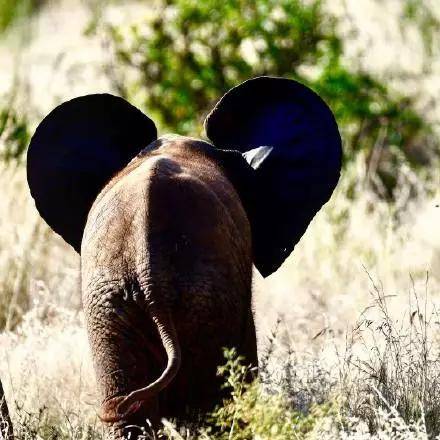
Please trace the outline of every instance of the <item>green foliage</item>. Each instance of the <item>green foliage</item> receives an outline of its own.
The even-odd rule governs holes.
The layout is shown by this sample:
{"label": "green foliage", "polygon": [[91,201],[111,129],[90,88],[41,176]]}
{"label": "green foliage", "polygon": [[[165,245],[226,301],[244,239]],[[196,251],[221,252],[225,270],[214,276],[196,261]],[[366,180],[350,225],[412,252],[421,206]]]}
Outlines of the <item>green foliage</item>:
{"label": "green foliage", "polygon": [[233,350],[225,350],[226,364],[219,368],[219,374],[225,378],[225,386],[231,390],[231,399],[224,402],[222,406],[216,409],[209,419],[210,427],[205,430],[204,435],[212,439],[225,440],[248,440],[256,438],[276,440],[295,439],[301,439],[314,430],[319,423],[326,417],[335,414],[336,406],[331,403],[319,405],[313,405],[306,414],[295,410],[282,396],[265,394],[262,390],[258,379],[251,382],[247,381],[250,369],[243,364],[243,359]]}
{"label": "green foliage", "polygon": [[15,21],[21,18],[29,15],[41,6],[47,0],[0,0],[0,34],[7,30]]}
{"label": "green foliage", "polygon": [[397,183],[399,168],[405,163],[417,171],[430,163],[438,155],[439,151],[433,128],[415,108],[415,98],[392,93],[386,85],[364,72],[351,72],[341,64],[341,60],[337,56],[324,68],[322,74],[315,80],[308,84],[327,101],[332,109],[338,122],[344,142],[345,163],[354,161],[357,155],[361,152],[365,155],[376,191],[385,196],[391,196]]}
{"label": "green foliage", "polygon": [[13,108],[13,103],[9,102],[7,105],[0,109],[0,158],[7,163],[11,161],[21,161],[27,148],[30,138],[27,118]]}
{"label": "green foliage", "polygon": [[333,31],[334,19],[321,12],[321,1],[313,1],[308,6],[297,0],[211,0],[204,2],[193,0],[169,1],[161,1],[143,26],[132,26],[128,32],[123,28],[111,28],[112,36],[119,62],[132,66],[137,70],[137,81],[128,85],[127,94],[140,94],[145,107],[156,113],[162,127],[184,133],[195,133],[200,126],[200,118],[221,95],[239,82],[257,75],[268,74],[284,76],[297,76],[296,71],[304,63],[315,64],[325,51],[325,45],[339,43]]}
{"label": "green foliage", "polygon": [[325,10],[323,0],[210,0],[203,2],[195,0],[159,0],[152,12],[143,23],[129,27],[109,27],[120,75],[115,77],[115,83],[120,93],[134,101],[152,115],[163,129],[194,135],[200,133],[203,118],[222,94],[241,81],[257,75],[274,75],[296,79],[308,85],[322,96],[334,111],[343,135],[346,161],[352,161],[359,151],[364,151],[371,168],[371,174],[379,176],[375,187],[385,195],[390,195],[396,183],[399,165],[404,161],[417,168],[426,164],[439,152],[437,142],[431,127],[417,110],[415,97],[398,93],[369,74],[344,65],[344,43],[337,31],[338,20]]}

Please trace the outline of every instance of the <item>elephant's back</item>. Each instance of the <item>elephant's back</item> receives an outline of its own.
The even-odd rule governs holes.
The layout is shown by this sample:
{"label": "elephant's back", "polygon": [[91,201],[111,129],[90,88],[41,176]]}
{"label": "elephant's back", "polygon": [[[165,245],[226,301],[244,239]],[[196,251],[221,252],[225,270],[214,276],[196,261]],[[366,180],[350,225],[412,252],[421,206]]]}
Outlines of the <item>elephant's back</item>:
{"label": "elephant's back", "polygon": [[215,268],[216,277],[241,277],[251,271],[252,262],[250,225],[240,199],[233,186],[213,159],[181,142],[174,142],[168,148],[163,147],[152,154],[139,157],[105,187],[94,203],[89,214],[83,240],[82,253],[86,259],[89,252],[102,259],[101,264],[117,267],[123,259],[123,268],[130,267],[134,270],[147,260],[152,264],[157,260],[159,265],[172,267],[174,274],[187,280],[192,277],[204,276]]}
{"label": "elephant's back", "polygon": [[250,253],[251,243],[250,225],[240,200],[234,188],[218,166],[208,157],[160,157],[156,160],[148,190],[147,221],[148,232],[153,236],[169,237],[176,240],[178,245],[186,247],[188,252],[194,251],[194,260],[201,256],[200,252],[206,250],[206,257],[210,255],[233,257],[231,253]]}
{"label": "elephant's back", "polygon": [[[160,160],[156,164],[157,168],[149,187],[148,226],[150,251],[148,255],[152,280],[160,279],[166,287],[166,298],[171,301],[175,323],[182,351],[182,364],[180,372],[163,397],[170,396],[172,402],[185,401],[189,406],[204,407],[214,400],[212,396],[218,393],[219,381],[216,375],[217,367],[224,362],[222,347],[234,347],[252,363],[256,364],[256,349],[255,332],[251,310],[252,247],[249,222],[238,195],[220,168],[208,158],[188,158],[179,156]],[[171,403],[170,414],[175,415]]]}

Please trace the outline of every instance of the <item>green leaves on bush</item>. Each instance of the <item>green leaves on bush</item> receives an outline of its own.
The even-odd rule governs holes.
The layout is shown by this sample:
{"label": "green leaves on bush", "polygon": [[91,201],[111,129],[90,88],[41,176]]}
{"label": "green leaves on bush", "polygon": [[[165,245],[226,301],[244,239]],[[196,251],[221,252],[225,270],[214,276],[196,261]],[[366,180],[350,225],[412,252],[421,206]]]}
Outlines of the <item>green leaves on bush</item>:
{"label": "green leaves on bush", "polygon": [[19,114],[13,107],[13,103],[7,103],[4,108],[0,108],[0,159],[6,162],[9,162],[13,160],[21,160],[23,157],[29,143],[30,137],[27,120],[25,116]]}
{"label": "green leaves on bush", "polygon": [[7,30],[15,21],[23,17],[28,16],[44,4],[48,0],[0,0],[0,34]]}
{"label": "green leaves on bush", "polygon": [[438,146],[430,125],[415,108],[415,98],[405,93],[398,93],[376,79],[370,74],[344,64],[344,43],[337,31],[338,20],[325,10],[323,0],[209,0],[202,2],[195,0],[159,0],[143,23],[129,27],[108,27],[117,62],[115,83],[119,92],[145,109],[158,122],[162,129],[193,135],[200,134],[203,117],[222,94],[235,85],[251,77],[261,75],[274,75],[296,79],[307,84],[324,98],[334,111],[342,132],[346,160],[351,161],[361,150],[367,158],[372,174],[379,176],[377,188],[385,195],[390,195],[395,185],[399,166],[404,161],[415,167],[427,164],[438,152]]}
{"label": "green leaves on bush", "polygon": [[366,158],[373,185],[378,193],[386,197],[390,197],[397,183],[400,167],[405,163],[418,172],[439,155],[438,143],[432,127],[416,109],[415,98],[394,93],[384,84],[365,72],[351,72],[341,65],[340,59],[336,58],[325,67],[322,73],[315,81],[309,82],[310,86],[328,102],[334,113],[339,125],[344,143],[345,162],[354,161],[358,153],[362,153]]}
{"label": "green leaves on bush", "polygon": [[246,440],[259,438],[275,440],[296,439],[306,438],[326,417],[336,413],[336,405],[329,403],[318,405],[313,405],[307,413],[303,413],[294,409],[283,396],[264,393],[258,379],[251,382],[247,380],[249,376],[249,369],[243,362],[243,358],[237,355],[236,349],[225,350],[226,364],[219,368],[219,374],[225,379],[225,385],[231,392],[231,400],[224,401],[222,405],[215,410],[209,418],[209,427],[204,430],[199,439],[209,438],[213,440]]}
{"label": "green leaves on bush", "polygon": [[[135,71],[136,80],[128,83],[127,94],[136,96],[149,111],[154,111],[163,128],[175,130],[182,134],[195,133],[200,129],[200,117],[225,92],[238,83],[253,76],[267,74],[283,76],[297,76],[297,69],[305,63],[315,64],[325,51],[324,45],[336,39],[332,31],[334,19],[321,13],[321,1],[315,1],[306,6],[297,0],[210,0],[202,2],[195,0],[184,0],[170,1],[161,0],[143,25],[131,27],[128,31],[124,28],[111,28],[111,34],[118,60],[125,67],[131,66]],[[123,77],[120,84],[128,82]]]}

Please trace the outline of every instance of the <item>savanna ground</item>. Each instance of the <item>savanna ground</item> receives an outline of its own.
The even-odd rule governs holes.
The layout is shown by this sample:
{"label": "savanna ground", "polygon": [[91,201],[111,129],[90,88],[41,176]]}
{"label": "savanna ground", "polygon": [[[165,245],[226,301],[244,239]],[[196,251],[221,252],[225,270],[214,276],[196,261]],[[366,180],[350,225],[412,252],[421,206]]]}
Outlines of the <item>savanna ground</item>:
{"label": "savanna ground", "polygon": [[[245,368],[229,350],[222,371],[233,397],[198,426],[179,428],[164,420],[165,434],[172,439],[425,439],[440,436],[440,209],[439,128],[440,62],[435,2],[356,0],[333,2],[329,13],[338,18],[338,31],[345,43],[338,72],[352,65],[393,89],[402,99],[392,115],[392,109],[375,119],[365,110],[358,136],[353,134],[359,121],[333,98],[324,80],[314,83],[318,74],[310,60],[295,66],[297,77],[309,79],[337,108],[346,150],[345,167],[333,198],[316,217],[291,256],[277,273],[264,280],[255,272],[255,305],[262,375],[252,387],[242,383]],[[135,25],[156,10],[138,2],[107,4],[70,1],[53,2],[4,2],[2,8],[23,5],[18,17],[4,13],[0,46],[1,129],[0,210],[0,372],[18,438],[101,438],[101,426],[96,414],[97,398],[80,301],[78,256],[40,220],[28,192],[22,153],[29,134],[44,114],[60,101],[85,93],[108,91],[125,94],[134,102],[161,113],[161,106],[140,85],[149,79],[129,69],[145,61],[136,45],[143,31]],[[372,83],[354,75],[352,102],[362,102]],[[386,105],[389,94],[378,87],[367,102],[369,109]],[[246,39],[239,57],[249,58],[249,66],[260,48]],[[181,113],[179,131],[195,130],[197,123]],[[169,21],[179,13],[171,6],[183,7],[192,1],[181,0],[168,4]],[[162,121],[163,130],[171,130],[176,115],[168,114]],[[130,22],[134,25],[129,44],[121,35]],[[402,19],[403,3],[413,15],[406,25]],[[166,89],[160,91],[170,106],[174,104]],[[397,119],[411,107],[415,111],[405,119]],[[282,7],[273,20],[282,20]],[[347,91],[339,84],[335,94]],[[156,13],[165,3],[158,0]],[[407,150],[422,150],[412,156]]]}

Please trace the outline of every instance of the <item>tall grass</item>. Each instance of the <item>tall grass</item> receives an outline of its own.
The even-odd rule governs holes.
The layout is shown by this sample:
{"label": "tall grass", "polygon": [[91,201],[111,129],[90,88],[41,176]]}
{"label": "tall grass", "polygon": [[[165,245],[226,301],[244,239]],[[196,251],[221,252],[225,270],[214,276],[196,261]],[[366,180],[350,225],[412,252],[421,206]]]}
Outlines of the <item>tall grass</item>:
{"label": "tall grass", "polygon": [[[395,203],[388,203],[369,191],[366,181],[368,170],[363,159],[359,157],[343,176],[331,200],[315,218],[290,257],[278,272],[264,281],[257,274],[255,283],[257,310],[264,310],[264,319],[269,325],[266,331],[273,327],[280,314],[286,324],[282,330],[284,339],[301,345],[320,332],[331,330],[342,336],[361,310],[368,304],[370,297],[370,282],[366,270],[376,279],[380,279],[384,290],[393,294],[407,291],[409,276],[413,278],[417,290],[424,290],[426,272],[430,273],[431,292],[440,292],[440,229],[436,226],[440,220],[440,204],[439,180],[431,187],[417,180],[409,170],[402,167],[399,186],[400,190]],[[409,186],[416,188],[417,194],[413,199],[409,197]],[[397,309],[401,306],[396,300],[390,307]],[[354,197],[346,197],[353,191]],[[433,300],[439,301],[434,295]]]}
{"label": "tall grass", "polygon": [[[359,345],[362,349],[349,356],[349,364],[364,378],[356,391],[356,401],[351,408],[353,412],[367,420],[371,429],[377,429],[377,421],[371,409],[385,406],[393,409],[407,422],[423,420],[428,434],[433,437],[440,435],[440,349],[438,336],[439,312],[429,297],[428,283],[429,279],[427,274],[425,289],[422,293],[416,291],[412,279],[408,295],[400,298],[401,307],[397,315],[388,310],[392,298],[388,298],[381,286],[372,280],[372,293],[374,301],[371,307],[364,311],[353,332],[350,348],[353,353],[353,346]],[[370,396],[367,401],[366,395]]]}
{"label": "tall grass", "polygon": [[[185,433],[167,422],[168,438],[230,439],[325,438],[382,438],[427,439],[439,434],[440,411],[438,321],[440,243],[435,226],[439,217],[435,192],[420,185],[415,199],[407,199],[403,182],[400,204],[391,206],[364,188],[361,178],[353,199],[346,198],[349,176],[344,176],[338,192],[314,221],[289,260],[278,274],[265,281],[255,275],[256,309],[262,372],[260,382],[246,388],[238,378],[232,358],[227,376],[228,384],[241,389],[202,426]],[[95,415],[96,400],[94,379],[82,319],[78,281],[78,257],[38,217],[27,189],[24,168],[3,167],[0,173],[0,184],[2,188],[0,228],[0,286],[3,293],[0,317],[7,331],[0,334],[0,346],[5,356],[0,359],[0,371],[18,438],[101,438],[101,426]],[[362,176],[362,164],[358,162],[356,174]],[[402,181],[413,177],[408,172]]]}
{"label": "tall grass", "polygon": [[0,272],[0,328],[12,329],[19,322],[23,314],[31,307],[33,302],[41,301],[41,291],[50,291],[51,300],[63,304],[78,308],[80,301],[78,282],[78,258],[70,248],[62,242],[61,238],[52,233],[39,217],[28,191],[24,167],[5,166],[0,164],[0,187],[2,191],[0,199]]}

